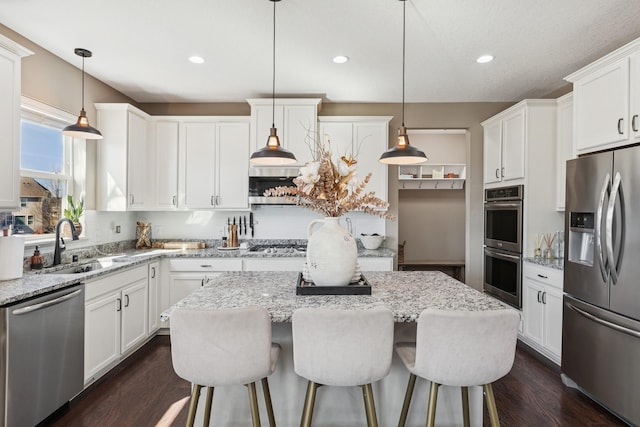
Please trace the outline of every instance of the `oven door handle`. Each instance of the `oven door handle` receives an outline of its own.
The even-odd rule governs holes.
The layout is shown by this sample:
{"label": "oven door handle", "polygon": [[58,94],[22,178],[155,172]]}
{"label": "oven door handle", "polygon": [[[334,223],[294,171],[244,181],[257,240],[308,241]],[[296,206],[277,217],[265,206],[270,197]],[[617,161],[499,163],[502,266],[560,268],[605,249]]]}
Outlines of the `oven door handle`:
{"label": "oven door handle", "polygon": [[492,209],[490,210],[505,208],[521,208],[522,204],[521,202],[485,202],[485,209]]}
{"label": "oven door handle", "polygon": [[485,253],[496,258],[507,260],[514,260],[518,261],[522,258],[518,255],[515,255],[507,254],[495,251],[485,248]]}

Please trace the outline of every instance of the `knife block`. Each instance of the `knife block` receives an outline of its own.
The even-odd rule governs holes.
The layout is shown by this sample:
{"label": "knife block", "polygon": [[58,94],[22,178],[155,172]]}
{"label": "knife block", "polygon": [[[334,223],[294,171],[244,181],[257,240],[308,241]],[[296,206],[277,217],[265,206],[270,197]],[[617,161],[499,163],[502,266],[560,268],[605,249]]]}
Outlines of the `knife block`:
{"label": "knife block", "polygon": [[234,247],[239,247],[238,236],[238,225],[234,224],[230,224],[229,227],[229,247],[236,248]]}

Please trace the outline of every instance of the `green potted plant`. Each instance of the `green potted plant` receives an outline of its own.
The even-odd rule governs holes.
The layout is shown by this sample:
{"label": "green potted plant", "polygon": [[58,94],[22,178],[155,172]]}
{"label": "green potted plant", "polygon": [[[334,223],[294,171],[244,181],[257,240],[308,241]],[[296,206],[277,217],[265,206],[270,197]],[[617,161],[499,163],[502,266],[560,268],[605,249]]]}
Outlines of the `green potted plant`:
{"label": "green potted plant", "polygon": [[72,195],[67,195],[67,207],[64,211],[64,216],[72,221],[76,229],[77,235],[81,235],[82,231],[82,225],[80,222],[80,218],[84,213],[84,198],[82,197],[75,203]]}

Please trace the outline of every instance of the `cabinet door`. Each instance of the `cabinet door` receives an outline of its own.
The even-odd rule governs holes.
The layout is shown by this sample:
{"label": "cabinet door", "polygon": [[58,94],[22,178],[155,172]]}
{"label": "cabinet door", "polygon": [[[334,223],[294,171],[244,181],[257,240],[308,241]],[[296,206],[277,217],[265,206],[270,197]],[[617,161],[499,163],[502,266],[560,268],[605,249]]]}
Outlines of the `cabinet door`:
{"label": "cabinet door", "polygon": [[507,116],[503,119],[502,140],[502,180],[505,181],[523,179],[525,175],[525,139],[526,113],[524,108]]}
{"label": "cabinet door", "polygon": [[181,141],[183,145],[180,150],[184,160],[181,165],[183,169],[180,174],[182,181],[180,186],[183,193],[181,198],[185,201],[183,207],[191,209],[213,208],[215,203],[215,147],[216,127],[215,123],[184,123],[184,130]]}
{"label": "cabinet door", "polygon": [[122,290],[122,318],[121,353],[125,353],[130,349],[135,346],[147,337],[148,325],[148,283],[146,278],[133,283]]}
{"label": "cabinet door", "polygon": [[249,164],[248,160],[250,156],[249,149],[249,123],[218,123],[217,128],[217,148],[216,163],[217,175],[216,208],[229,209],[248,209],[248,172]]}
{"label": "cabinet door", "polygon": [[149,191],[146,186],[149,181],[147,166],[152,163],[148,157],[147,123],[146,119],[132,112],[128,112],[127,116],[128,124],[127,137],[128,135],[128,156],[127,158],[128,168],[127,172],[128,176],[127,182],[128,188],[128,209],[133,210],[139,210],[148,208]]}
{"label": "cabinet door", "polygon": [[268,258],[244,259],[244,271],[293,271],[302,272],[306,258],[302,257],[296,258],[297,257],[285,258]]}
{"label": "cabinet door", "polygon": [[485,125],[484,130],[483,153],[484,163],[484,183],[487,184],[501,182],[502,152],[502,120],[497,120],[489,124]]}
{"label": "cabinet door", "polygon": [[544,290],[543,286],[535,281],[529,279],[525,277],[523,280],[523,287],[524,291],[523,298],[523,308],[525,331],[525,335],[533,340],[538,344],[542,344],[543,340],[543,304],[539,302]]}
{"label": "cabinet door", "polygon": [[563,98],[563,102],[558,104],[557,117],[557,168],[556,191],[556,209],[563,212],[565,208],[566,172],[566,162],[573,157],[573,105],[572,98]]}
{"label": "cabinet door", "polygon": [[177,122],[158,122],[154,124],[155,126],[155,142],[154,146],[155,156],[155,207],[164,210],[171,210],[176,208],[178,203],[178,150],[179,126]]}
{"label": "cabinet door", "polygon": [[575,136],[577,154],[582,154],[616,146],[628,139],[629,77],[629,61],[627,57],[589,75],[574,83],[574,104]]}
{"label": "cabinet door", "polygon": [[357,164],[358,176],[360,180],[364,179],[368,173],[372,173],[369,183],[364,191],[374,191],[377,197],[388,202],[388,169],[387,165],[379,162],[379,158],[382,153],[387,150],[388,140],[388,123],[385,121],[382,122],[376,122],[354,123],[353,140],[353,145],[354,157],[357,157],[358,162]]}
{"label": "cabinet door", "polygon": [[353,153],[354,157],[357,153],[353,151],[353,123],[349,122],[320,122],[319,131],[318,143],[326,145],[329,141],[329,146],[334,156],[349,155]]}
{"label": "cabinet door", "polygon": [[204,285],[205,274],[201,273],[170,273],[169,287],[170,307],[179,301],[197,290]]}
{"label": "cabinet door", "polygon": [[640,142],[640,52],[639,52],[631,56],[630,61],[630,88],[631,92],[630,105],[630,111],[631,131],[634,142]]}
{"label": "cabinet door", "polygon": [[284,122],[283,137],[281,144],[288,150],[294,153],[299,164],[304,164],[313,160],[314,140],[316,137],[316,106],[302,105],[285,105],[283,110],[284,116]]}
{"label": "cabinet door", "polygon": [[0,47],[0,95],[0,143],[0,183],[0,208],[14,209],[19,207],[20,203],[19,191],[20,143],[20,127],[21,61],[18,56]]}
{"label": "cabinet door", "polygon": [[121,323],[121,316],[120,312],[122,304],[119,291],[88,301],[85,307],[85,340],[84,373],[85,383],[91,381],[94,375],[119,359],[120,353]]}
{"label": "cabinet door", "polygon": [[543,299],[544,311],[544,323],[543,346],[552,352],[560,358],[561,354],[562,340],[562,312],[563,308],[562,295],[561,291],[546,286]]}
{"label": "cabinet door", "polygon": [[148,330],[150,334],[156,331],[160,326],[160,283],[160,262],[154,262],[149,264],[148,269],[148,292],[149,296],[148,301]]}
{"label": "cabinet door", "polygon": [[393,257],[386,258],[366,257],[368,258],[359,257],[358,261],[361,271],[365,272],[368,271],[393,271]]}

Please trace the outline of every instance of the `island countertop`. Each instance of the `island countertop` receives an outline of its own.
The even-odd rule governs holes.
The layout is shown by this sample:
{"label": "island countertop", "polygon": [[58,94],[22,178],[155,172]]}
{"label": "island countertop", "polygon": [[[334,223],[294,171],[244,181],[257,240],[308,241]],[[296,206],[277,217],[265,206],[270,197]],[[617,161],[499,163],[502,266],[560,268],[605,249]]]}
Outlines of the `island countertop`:
{"label": "island countertop", "polygon": [[170,320],[171,311],[177,307],[187,307],[197,309],[237,308],[251,305],[264,306],[269,312],[274,323],[289,323],[294,310],[305,307],[318,307],[340,309],[368,309],[376,307],[385,307],[391,310],[397,323],[415,322],[422,311],[427,308],[467,311],[485,311],[506,308],[505,304],[462,283],[438,271],[395,271],[391,272],[366,272],[365,276],[372,287],[372,295],[320,295],[308,296],[296,295],[297,272],[226,272],[214,277],[207,285],[183,299],[160,315],[163,321]]}

